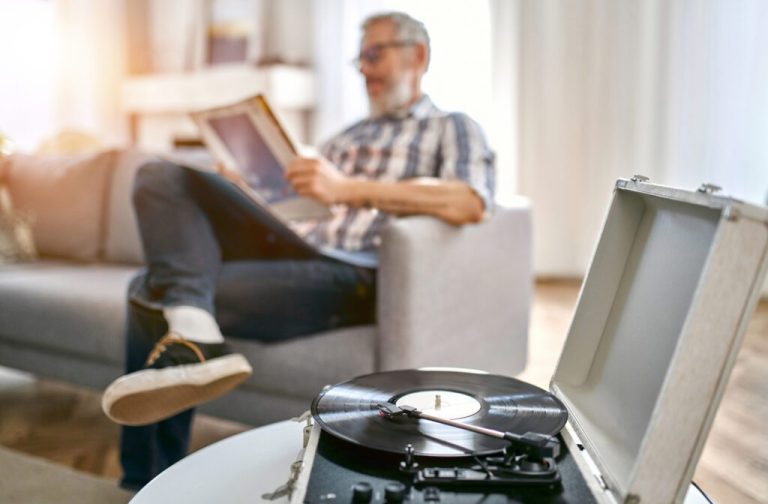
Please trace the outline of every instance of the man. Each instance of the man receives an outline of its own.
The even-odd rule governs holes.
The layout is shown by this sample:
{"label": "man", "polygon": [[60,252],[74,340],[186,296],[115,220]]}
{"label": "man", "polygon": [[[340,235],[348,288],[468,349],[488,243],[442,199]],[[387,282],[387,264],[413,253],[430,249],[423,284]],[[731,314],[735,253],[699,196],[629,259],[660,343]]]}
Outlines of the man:
{"label": "man", "polygon": [[[109,417],[125,425],[121,441],[121,459],[125,473],[122,486],[138,488],[167,466],[185,455],[193,407],[232,389],[252,372],[243,355],[228,353],[222,335],[274,341],[343,326],[370,323],[374,320],[375,269],[360,267],[315,253],[275,236],[222,179],[162,161],[143,166],[137,176],[134,199],[148,267],[147,273],[134,279],[129,291],[128,350],[127,374],[114,382],[105,392],[102,406]],[[421,78],[427,69],[430,55],[429,38],[423,25],[405,14],[390,13],[366,19],[357,66],[364,77],[370,104],[370,116],[328,141],[318,158],[299,158],[289,166],[285,175],[298,193],[332,206],[334,217],[322,222],[297,222],[294,227],[306,240],[351,252],[376,250],[381,232],[391,216],[420,214],[433,216],[455,225],[478,222],[493,204],[493,157],[478,126],[464,114],[440,112],[421,91]]]}

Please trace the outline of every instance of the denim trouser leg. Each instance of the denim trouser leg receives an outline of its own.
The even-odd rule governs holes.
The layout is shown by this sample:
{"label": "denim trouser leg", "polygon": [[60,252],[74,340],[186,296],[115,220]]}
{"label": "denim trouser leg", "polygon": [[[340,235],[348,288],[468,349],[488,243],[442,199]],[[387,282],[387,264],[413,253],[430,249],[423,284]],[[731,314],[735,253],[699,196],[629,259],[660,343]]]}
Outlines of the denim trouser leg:
{"label": "denim trouser leg", "polygon": [[[182,304],[199,306],[214,314],[225,336],[274,341],[341,327],[374,322],[375,272],[320,257],[303,244],[283,235],[229,185],[166,162],[157,162],[142,168],[137,176],[134,198],[148,266],[147,273],[136,277],[130,286],[127,333],[127,373],[141,369],[152,346],[168,329],[162,314],[162,306]],[[121,439],[121,461],[124,471],[123,486],[139,488],[186,454],[193,413],[189,410],[159,423],[142,427],[124,427]]]}
{"label": "denim trouser leg", "polygon": [[[120,440],[120,458],[123,469],[123,476],[121,486],[134,490],[142,487],[163,470],[186,455],[188,447],[193,409],[155,424],[137,427],[123,427]],[[135,304],[129,304],[126,341],[127,345],[127,372],[135,371],[143,368],[145,360],[155,341],[167,331],[167,325],[161,313]],[[143,281],[142,277],[137,277],[132,283]]]}

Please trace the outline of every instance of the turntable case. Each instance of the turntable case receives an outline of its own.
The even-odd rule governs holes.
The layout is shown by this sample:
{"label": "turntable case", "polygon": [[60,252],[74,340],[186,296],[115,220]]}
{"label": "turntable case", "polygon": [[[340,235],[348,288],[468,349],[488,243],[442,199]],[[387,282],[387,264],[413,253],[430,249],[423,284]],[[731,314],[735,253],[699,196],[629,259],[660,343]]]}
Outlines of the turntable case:
{"label": "turntable case", "polygon": [[588,480],[599,502],[662,503],[683,501],[762,285],[768,262],[768,210],[711,193],[712,186],[705,185],[698,191],[683,191],[644,182],[644,177],[618,181],[597,248],[581,291],[570,330],[549,388],[566,404],[571,417],[563,435]]}

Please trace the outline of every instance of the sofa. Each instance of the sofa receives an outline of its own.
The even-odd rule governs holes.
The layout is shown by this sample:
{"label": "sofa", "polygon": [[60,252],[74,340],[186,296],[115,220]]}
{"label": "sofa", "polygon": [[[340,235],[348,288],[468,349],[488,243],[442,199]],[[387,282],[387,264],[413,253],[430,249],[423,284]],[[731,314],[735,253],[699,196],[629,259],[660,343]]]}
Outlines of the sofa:
{"label": "sofa", "polygon": [[[474,368],[509,375],[522,371],[526,363],[529,311],[532,291],[530,205],[522,198],[513,205],[498,209],[481,224],[457,228],[427,217],[397,218],[383,233],[377,304],[377,324],[339,329],[283,342],[268,343],[230,338],[231,345],[252,361],[253,376],[231,394],[203,406],[204,412],[258,426],[303,413],[323,386],[380,370],[435,366]],[[101,390],[122,373],[125,349],[124,334],[127,284],[142,266],[143,258],[131,200],[132,181],[138,167],[152,156],[128,148],[83,156],[52,157],[17,154],[0,160],[0,179],[9,191],[16,209],[30,216],[39,258],[32,261],[0,265],[0,365]]]}

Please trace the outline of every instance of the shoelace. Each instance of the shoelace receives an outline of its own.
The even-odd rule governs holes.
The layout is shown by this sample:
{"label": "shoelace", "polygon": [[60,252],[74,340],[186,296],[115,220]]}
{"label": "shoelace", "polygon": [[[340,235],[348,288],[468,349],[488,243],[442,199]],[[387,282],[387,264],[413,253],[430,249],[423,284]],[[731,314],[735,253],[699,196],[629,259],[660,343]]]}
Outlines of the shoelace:
{"label": "shoelace", "polygon": [[162,353],[166,350],[168,346],[175,344],[180,344],[185,346],[191,350],[201,362],[205,362],[205,358],[199,347],[193,343],[174,333],[168,333],[156,343],[149,355],[144,367],[148,367],[155,363]]}

